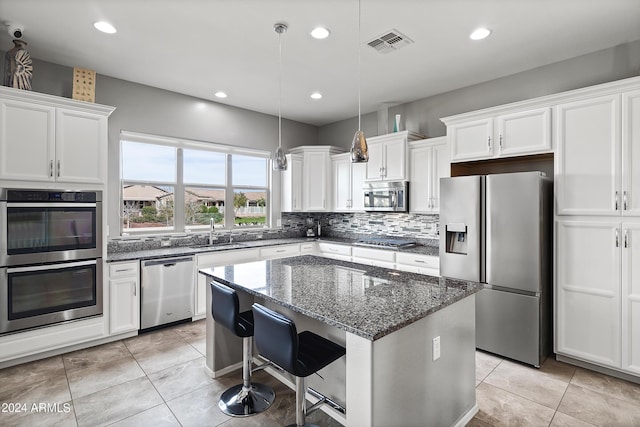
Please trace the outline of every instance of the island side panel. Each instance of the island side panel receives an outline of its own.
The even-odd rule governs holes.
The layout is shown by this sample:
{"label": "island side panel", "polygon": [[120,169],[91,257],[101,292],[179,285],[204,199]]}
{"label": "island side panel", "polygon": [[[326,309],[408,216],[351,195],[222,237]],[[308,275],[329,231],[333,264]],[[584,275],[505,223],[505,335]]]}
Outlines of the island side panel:
{"label": "island side panel", "polygon": [[[477,412],[475,388],[475,296],[470,296],[380,339],[373,342],[372,394],[373,423],[357,423],[353,425],[370,425],[376,427],[409,426],[445,426],[458,425],[463,418],[467,420]],[[440,336],[441,357],[434,361],[432,354],[432,341]],[[348,401],[348,412],[353,409],[352,402]]]}
{"label": "island side panel", "polygon": [[346,399],[347,403],[346,418],[347,427],[373,426],[373,341],[347,332],[346,337]]}

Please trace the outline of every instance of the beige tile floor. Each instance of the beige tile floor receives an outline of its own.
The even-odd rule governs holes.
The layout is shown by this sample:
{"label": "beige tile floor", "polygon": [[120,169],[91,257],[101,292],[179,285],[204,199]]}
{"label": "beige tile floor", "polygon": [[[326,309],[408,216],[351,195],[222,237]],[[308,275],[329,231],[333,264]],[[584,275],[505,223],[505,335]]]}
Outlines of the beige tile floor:
{"label": "beige tile floor", "polygon": [[[0,370],[0,426],[206,426],[243,427],[281,426],[295,421],[293,391],[263,372],[258,372],[254,379],[271,385],[276,390],[277,400],[268,411],[250,418],[230,418],[220,412],[217,406],[218,397],[223,390],[240,381],[240,372],[235,372],[219,379],[211,379],[204,373],[205,334],[203,321],[173,327],[132,338]],[[480,411],[468,426],[640,426],[640,386],[549,359],[538,370],[478,351],[476,358],[477,399]],[[310,417],[311,421],[323,426],[335,427],[340,425],[319,410]]]}

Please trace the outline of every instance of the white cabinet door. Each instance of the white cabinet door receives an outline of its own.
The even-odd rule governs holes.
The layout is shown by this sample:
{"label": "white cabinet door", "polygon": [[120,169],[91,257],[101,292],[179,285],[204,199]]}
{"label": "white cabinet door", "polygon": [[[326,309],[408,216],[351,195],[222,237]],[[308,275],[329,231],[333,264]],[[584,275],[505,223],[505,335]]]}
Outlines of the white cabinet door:
{"label": "white cabinet door", "polygon": [[556,271],[556,352],[617,369],[621,367],[621,315],[620,311],[621,255],[621,236],[618,222],[589,222],[562,220],[556,223],[557,240]]}
{"label": "white cabinet door", "polygon": [[531,154],[551,151],[552,146],[551,139],[551,123],[550,125],[551,108],[545,108],[526,111],[503,115],[497,118],[498,134],[497,136],[498,156],[509,156]]}
{"label": "white cabinet door", "polygon": [[623,338],[622,359],[622,369],[635,374],[640,374],[640,264],[638,260],[640,256],[640,224],[633,224],[623,223],[622,258],[622,334]]}
{"label": "white cabinet door", "polygon": [[351,194],[350,211],[360,211],[364,210],[364,204],[363,185],[365,181],[366,169],[366,163],[351,163]]}
{"label": "white cabinet door", "polygon": [[352,196],[351,177],[351,161],[348,153],[345,155],[340,155],[332,156],[333,188],[333,205],[335,211],[349,211],[351,207]]}
{"label": "white cabinet door", "polygon": [[2,100],[0,104],[0,178],[36,181],[48,181],[53,180],[53,164],[55,137],[55,108],[36,104],[10,100]]}
{"label": "white cabinet door", "polygon": [[303,176],[303,189],[304,211],[324,211],[330,209],[328,201],[329,179],[330,163],[329,154],[324,152],[305,152],[303,155],[303,164],[305,170]]}
{"label": "white cabinet door", "polygon": [[290,245],[280,245],[269,247],[265,247],[260,249],[260,255],[261,259],[274,259],[278,258],[291,257],[300,255],[300,244],[294,244]]}
{"label": "white cabinet door", "polygon": [[640,216],[640,90],[623,94],[622,145],[622,214],[626,216]]}
{"label": "white cabinet door", "polygon": [[410,182],[409,187],[410,195],[409,199],[411,212],[430,213],[435,213],[439,212],[439,181],[441,177],[446,177],[450,176],[450,151],[445,137],[441,137],[420,141],[415,141],[410,144],[410,152],[409,156],[410,166]]}
{"label": "white cabinet door", "polygon": [[368,143],[369,160],[366,164],[366,180],[379,180],[383,179],[384,155],[384,148],[382,143]]}
{"label": "white cabinet door", "polygon": [[107,153],[107,117],[70,110],[59,109],[56,112],[56,138],[55,173],[57,181],[85,183],[104,183],[106,175],[105,168],[106,164],[105,160]]}
{"label": "white cabinet door", "polygon": [[493,129],[493,118],[487,118],[448,126],[447,131],[450,146],[452,162],[483,159],[489,158],[493,156],[493,146],[496,141],[492,141]]}
{"label": "white cabinet door", "polygon": [[302,211],[302,192],[303,160],[301,155],[293,154],[287,154],[288,167],[287,170],[282,172],[281,181],[282,192],[281,197],[281,208],[283,212],[295,212]]}
{"label": "white cabinet door", "polygon": [[116,334],[138,330],[140,326],[140,300],[139,261],[131,262],[113,263],[109,265],[109,312],[110,334]]}
{"label": "white cabinet door", "polygon": [[621,129],[620,110],[621,100],[620,95],[608,95],[600,97],[563,104],[557,106],[557,121],[556,186],[557,213],[561,215],[618,215],[621,204],[619,191],[621,180]]}
{"label": "white cabinet door", "polygon": [[383,149],[384,153],[383,156],[384,162],[383,167],[384,179],[392,181],[407,180],[406,165],[407,143],[405,138],[404,138],[383,142]]}

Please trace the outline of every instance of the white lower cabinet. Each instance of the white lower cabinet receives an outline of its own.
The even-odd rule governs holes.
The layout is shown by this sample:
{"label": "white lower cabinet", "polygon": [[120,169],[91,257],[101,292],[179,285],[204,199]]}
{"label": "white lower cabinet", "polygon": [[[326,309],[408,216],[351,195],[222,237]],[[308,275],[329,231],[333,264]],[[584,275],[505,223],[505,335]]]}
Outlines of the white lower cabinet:
{"label": "white lower cabinet", "polygon": [[326,242],[318,242],[318,255],[323,257],[341,260],[346,261],[351,261],[351,252],[352,248],[348,245],[335,244]]}
{"label": "white lower cabinet", "polygon": [[304,243],[300,244],[300,255],[311,255],[316,253],[317,249],[317,244],[314,242],[306,242],[308,243]]}
{"label": "white lower cabinet", "polygon": [[140,284],[139,261],[129,261],[125,262],[111,263],[109,267],[109,329],[110,335],[138,330],[140,325]]}
{"label": "white lower cabinet", "polygon": [[260,259],[274,259],[278,258],[291,257],[300,255],[300,244],[293,244],[289,245],[282,245],[260,248]]}
{"label": "white lower cabinet", "polygon": [[206,296],[207,278],[202,274],[198,274],[199,269],[238,263],[256,261],[260,259],[260,248],[251,248],[238,250],[220,251],[201,254],[196,255],[196,275],[197,279],[195,297],[196,298],[194,319],[204,318],[207,310],[206,301]]}
{"label": "white lower cabinet", "polygon": [[640,374],[640,277],[640,266],[632,262],[634,252],[640,252],[640,223],[616,221],[614,217],[597,221],[563,220],[556,221],[556,313],[556,353],[635,374]]}
{"label": "white lower cabinet", "polygon": [[396,255],[396,269],[405,271],[434,276],[439,276],[439,256],[434,256],[410,253],[408,252],[398,252]]}
{"label": "white lower cabinet", "polygon": [[353,247],[352,250],[352,262],[370,265],[379,267],[395,269],[395,257],[396,255],[394,251],[384,250],[371,248]]}

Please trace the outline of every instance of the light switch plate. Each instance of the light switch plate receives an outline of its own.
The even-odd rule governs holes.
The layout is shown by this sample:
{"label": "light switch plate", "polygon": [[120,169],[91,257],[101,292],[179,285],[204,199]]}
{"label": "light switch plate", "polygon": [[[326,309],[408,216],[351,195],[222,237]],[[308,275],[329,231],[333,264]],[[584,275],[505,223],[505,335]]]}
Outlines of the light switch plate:
{"label": "light switch plate", "polygon": [[440,358],[441,349],[440,336],[438,336],[432,339],[432,356],[434,362]]}

